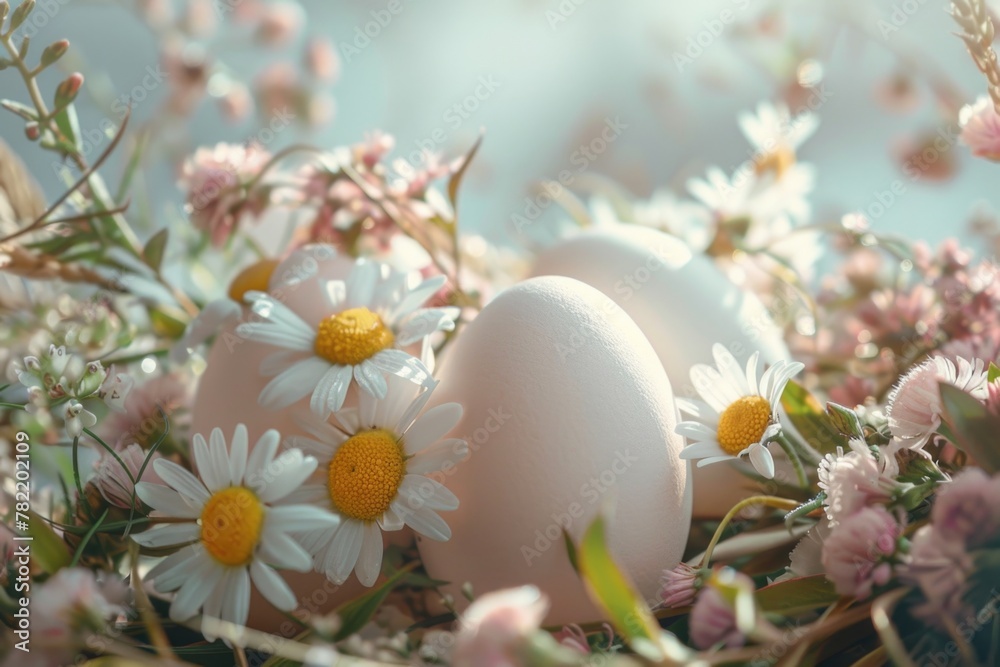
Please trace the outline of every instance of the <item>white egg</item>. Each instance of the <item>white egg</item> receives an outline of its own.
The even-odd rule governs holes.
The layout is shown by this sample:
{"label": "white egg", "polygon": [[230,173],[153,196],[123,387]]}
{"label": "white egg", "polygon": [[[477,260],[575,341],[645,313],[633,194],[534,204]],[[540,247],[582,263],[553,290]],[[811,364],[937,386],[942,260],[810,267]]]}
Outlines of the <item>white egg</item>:
{"label": "white egg", "polygon": [[[677,396],[698,397],[689,376],[690,367],[697,363],[713,364],[711,349],[716,342],[725,345],[740,362],[745,362],[754,351],[760,351],[762,364],[790,358],[781,332],[759,299],[730,282],[706,256],[693,254],[681,240],[654,229],[625,224],[588,230],[548,248],[538,257],[532,275],[555,275],[572,277],[597,288],[625,310],[648,339],[666,371]],[[742,463],[717,463],[694,470],[694,517],[721,517],[740,500],[753,493],[752,482],[735,468]]]}
{"label": "white egg", "polygon": [[548,624],[592,621],[600,617],[568,559],[562,529],[576,541],[605,504],[613,500],[614,510],[610,528],[610,548],[647,600],[657,601],[662,571],[679,563],[689,533],[691,498],[688,465],[678,458],[683,439],[673,433],[677,418],[669,382],[646,338],[622,310],[597,290],[569,278],[549,277],[529,280],[500,293],[455,339],[439,369],[439,385],[431,402],[439,404],[455,400],[464,406],[463,419],[450,435],[468,440],[471,449],[468,459],[439,473],[440,480],[459,497],[460,507],[446,516],[453,534],[445,543],[418,537],[419,550],[430,576],[452,582],[448,589],[460,606],[465,604],[458,587],[469,581],[477,594],[521,584],[536,584],[552,601]]}

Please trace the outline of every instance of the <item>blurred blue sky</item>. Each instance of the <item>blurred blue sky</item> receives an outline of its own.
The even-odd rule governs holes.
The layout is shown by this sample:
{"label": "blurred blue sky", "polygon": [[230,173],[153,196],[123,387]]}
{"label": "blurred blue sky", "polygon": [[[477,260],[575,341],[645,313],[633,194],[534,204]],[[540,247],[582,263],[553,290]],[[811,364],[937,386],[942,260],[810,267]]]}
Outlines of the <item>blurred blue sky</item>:
{"label": "blurred blue sky", "polygon": [[[898,179],[906,189],[875,223],[877,228],[935,241],[961,232],[967,214],[979,201],[1000,205],[993,164],[973,159],[962,145],[949,149],[960,167],[955,179],[942,183],[908,180],[891,156],[894,142],[918,129],[942,126],[941,116],[924,83],[917,86],[921,106],[903,115],[888,112],[873,99],[876,85],[900,66],[899,52],[919,63],[918,72],[945,73],[970,102],[984,86],[940,2],[828,1],[767,3],[749,0],[709,0],[699,3],[595,0],[513,0],[486,2],[398,0],[399,10],[367,45],[357,32],[389,6],[389,0],[305,2],[308,35],[326,35],[357,50],[345,55],[340,80],[330,87],[337,107],[334,123],[316,135],[285,131],[275,144],[309,140],[328,147],[358,141],[366,131],[380,128],[395,135],[404,156],[428,138],[452,156],[464,151],[484,127],[487,137],[461,198],[463,224],[496,240],[517,241],[510,227],[511,214],[523,211],[525,195],[538,180],[553,178],[571,163],[573,152],[599,132],[605,118],[617,118],[628,127],[585,172],[610,176],[642,196],[663,185],[680,190],[685,179],[716,163],[730,170],[747,157],[748,146],[736,126],[736,114],[780,93],[771,72],[789,71],[801,59],[775,46],[754,50],[731,24],[689,64],[679,68],[673,57],[728,11],[736,24],[774,5],[787,8],[784,19],[796,27],[801,54],[812,54],[822,62],[828,100],[820,106],[821,127],[800,154],[818,167],[819,179],[814,199],[819,221],[853,208],[867,208]],[[106,71],[113,90],[126,91],[139,84],[158,60],[155,42],[129,11],[114,3],[49,0],[57,9],[35,38],[36,46],[67,36],[88,67]],[[227,126],[207,103],[188,128],[196,144],[244,140],[254,128]],[[0,131],[33,168],[51,194],[58,190],[50,159],[25,141],[18,121],[4,115]],[[262,50],[231,51],[215,46],[239,76],[247,76],[275,56]],[[150,181],[157,210],[180,199],[171,169],[160,167]],[[21,99],[25,93],[9,71],[0,75],[0,96]],[[95,109],[81,114],[83,128],[99,127],[103,114]],[[155,104],[137,104],[136,121],[146,119]],[[460,113],[452,107],[478,91],[479,98]]]}

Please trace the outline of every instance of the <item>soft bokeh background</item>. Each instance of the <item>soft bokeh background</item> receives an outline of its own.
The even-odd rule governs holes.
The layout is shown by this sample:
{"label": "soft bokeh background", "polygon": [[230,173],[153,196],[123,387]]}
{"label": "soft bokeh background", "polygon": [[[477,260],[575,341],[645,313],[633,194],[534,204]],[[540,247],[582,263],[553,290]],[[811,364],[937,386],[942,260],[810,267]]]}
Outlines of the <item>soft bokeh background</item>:
{"label": "soft bokeh background", "polygon": [[[512,232],[511,215],[522,212],[532,187],[570,166],[575,148],[597,136],[606,117],[619,118],[627,127],[574,185],[598,175],[610,176],[640,196],[665,185],[680,191],[686,178],[715,163],[730,171],[750,154],[734,120],[738,112],[789,92],[784,82],[798,78],[819,83],[827,98],[817,109],[822,124],[799,157],[818,166],[819,180],[814,199],[818,221],[832,220],[849,209],[868,209],[898,178],[906,189],[874,223],[877,229],[934,241],[963,232],[967,217],[975,206],[1000,204],[993,163],[973,159],[962,145],[947,148],[939,165],[955,159],[958,170],[950,180],[907,179],[894,153],[918,133],[949,126],[927,82],[938,81],[960,102],[972,101],[984,86],[940,2],[843,0],[769,3],[758,0],[713,0],[695,3],[592,0],[506,0],[487,3],[399,0],[399,12],[388,14],[389,0],[337,1],[303,0],[308,35],[328,35],[341,51],[341,77],[327,87],[337,104],[333,121],[319,131],[285,130],[267,148],[308,140],[328,147],[356,142],[377,127],[397,136],[397,152],[410,155],[422,140],[454,157],[468,148],[483,127],[487,137],[461,197],[462,225],[502,242],[522,244],[530,240]],[[62,36],[71,39],[77,64],[108,75],[88,80],[104,103],[138,85],[158,63],[157,43],[126,3],[54,0],[40,4],[46,19],[33,40],[37,48]],[[243,140],[257,131],[254,120],[230,126],[207,101],[190,124],[167,137],[178,158],[198,144]],[[49,155],[29,145],[16,118],[0,115],[1,135],[24,157],[51,196],[61,188]],[[177,211],[176,164],[153,163],[147,183],[153,212]],[[205,47],[226,59],[235,78],[248,77],[277,56],[265,49],[240,47],[234,50],[216,40]],[[914,106],[902,114],[879,102],[887,79],[901,72],[912,75]],[[136,124],[147,121],[167,86],[157,85],[135,107]],[[700,34],[707,44],[693,61],[680,67],[674,59]],[[499,84],[467,107],[463,118],[451,108],[475,93],[483,79]],[[0,96],[21,99],[25,93],[10,72],[0,77]],[[83,130],[100,127],[104,114],[95,106],[80,105]],[[367,43],[357,35],[379,15],[392,17]],[[733,20],[716,39],[704,37],[725,9]],[[555,205],[545,212],[546,220],[559,215]],[[122,164],[111,161],[112,181]]]}

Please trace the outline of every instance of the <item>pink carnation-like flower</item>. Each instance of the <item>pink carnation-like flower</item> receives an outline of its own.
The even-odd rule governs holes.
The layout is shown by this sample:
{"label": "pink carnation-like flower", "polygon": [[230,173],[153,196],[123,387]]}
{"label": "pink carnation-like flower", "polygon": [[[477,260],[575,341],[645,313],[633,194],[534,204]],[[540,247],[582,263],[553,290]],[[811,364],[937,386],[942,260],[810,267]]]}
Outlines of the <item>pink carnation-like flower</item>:
{"label": "pink carnation-like flower", "polygon": [[900,486],[894,478],[899,471],[894,457],[883,452],[878,460],[865,443],[858,439],[850,439],[851,451],[845,453],[838,446],[837,455],[828,454],[820,463],[818,470],[819,487],[826,492],[825,506],[830,527],[834,529],[841,521],[867,506],[885,503],[891,498],[893,491]]}
{"label": "pink carnation-like flower", "polygon": [[35,620],[32,629],[42,647],[56,651],[71,647],[79,632],[103,630],[109,620],[124,610],[122,606],[128,590],[120,580],[112,579],[99,582],[92,571],[84,568],[65,568],[60,570],[43,584],[33,596],[31,610]]}
{"label": "pink carnation-like flower", "polygon": [[956,363],[942,357],[934,357],[915,368],[903,377],[890,394],[886,411],[890,430],[896,441],[896,446],[924,453],[923,447],[940,426],[943,409],[938,384],[943,381],[982,399],[986,397],[986,372],[982,359],[977,359],[972,362],[960,357]]}
{"label": "pink carnation-like flower", "polygon": [[[101,457],[95,464],[96,475],[94,481],[105,500],[114,506],[126,509],[133,508],[134,482],[144,481],[163,485],[163,481],[155,471],[152,462],[161,457],[158,453],[154,453],[140,476],[140,471],[147,457],[146,451],[138,444],[132,443],[117,451],[121,463],[108,452],[104,452]],[[136,495],[134,503],[136,509],[141,508],[141,502]],[[122,462],[128,468],[128,475],[123,467]]]}
{"label": "pink carnation-like flower", "polygon": [[[709,585],[700,592],[689,617],[691,641],[698,649],[705,650],[720,643],[731,649],[745,644],[745,637],[737,628],[735,612],[732,606],[719,591]],[[732,572],[733,576],[745,580],[745,584],[754,589],[752,580],[742,573]]]}
{"label": "pink carnation-like flower", "polygon": [[166,416],[173,430],[177,425],[177,414],[187,403],[188,389],[184,382],[175,374],[166,374],[153,379],[140,386],[131,389],[124,401],[125,412],[120,413],[116,412],[110,413],[101,423],[101,434],[109,441],[120,442],[124,445],[137,443],[148,449],[163,432],[166,426],[161,410]]}
{"label": "pink carnation-like flower", "polygon": [[683,562],[672,569],[663,571],[663,580],[662,596],[664,605],[669,608],[674,608],[691,606],[698,594],[700,571]]}
{"label": "pink carnation-like flower", "polygon": [[908,563],[900,568],[900,577],[905,581],[919,586],[928,602],[913,609],[916,616],[939,627],[942,616],[955,618],[969,607],[963,601],[968,576],[974,569],[973,559],[966,551],[962,542],[949,539],[939,531],[936,524],[920,528],[912,539]]}
{"label": "pink carnation-like flower", "polygon": [[1000,160],[1000,117],[997,113],[990,98],[984,95],[979,97],[974,104],[966,105],[959,111],[959,124],[961,128],[960,139],[962,143],[969,147],[974,155],[996,161]]}
{"label": "pink carnation-like flower", "polygon": [[951,482],[943,484],[938,491],[931,513],[931,523],[942,540],[972,547],[979,546],[996,537],[1000,530],[1000,478],[992,478],[979,468],[967,468],[953,478]]}
{"label": "pink carnation-like flower", "polygon": [[890,580],[892,568],[891,559],[895,554],[902,527],[883,506],[864,508],[844,519],[830,534],[824,542],[822,560],[828,579],[833,583],[838,594],[864,599],[870,596],[874,585],[885,585]]}
{"label": "pink carnation-like flower", "polygon": [[258,214],[257,206],[248,200],[245,188],[249,181],[258,176],[271,156],[268,152],[254,145],[243,145],[220,143],[213,148],[200,148],[184,163],[180,185],[187,190],[187,210],[194,225],[209,234],[213,245],[222,246],[236,229],[241,217],[247,213]]}
{"label": "pink carnation-like flower", "polygon": [[523,663],[519,655],[532,634],[538,630],[548,610],[548,599],[534,586],[523,586],[489,593],[478,598],[461,616],[453,656],[455,667],[515,667]]}

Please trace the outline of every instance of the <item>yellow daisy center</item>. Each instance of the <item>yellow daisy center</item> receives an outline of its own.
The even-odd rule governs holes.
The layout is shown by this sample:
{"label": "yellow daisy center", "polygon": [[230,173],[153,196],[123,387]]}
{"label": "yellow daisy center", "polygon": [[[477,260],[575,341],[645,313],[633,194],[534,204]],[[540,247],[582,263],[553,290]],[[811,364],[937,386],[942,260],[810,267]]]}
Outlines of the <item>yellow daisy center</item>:
{"label": "yellow daisy center", "polygon": [[316,354],[336,365],[357,365],[394,344],[394,334],[383,322],[380,316],[364,307],[349,309],[326,318],[319,325],[314,347]]}
{"label": "yellow daisy center", "polygon": [[717,432],[719,444],[726,453],[734,456],[739,454],[749,446],[760,441],[770,421],[771,407],[768,400],[760,396],[743,396],[728,406],[720,415]]}
{"label": "yellow daisy center", "polygon": [[243,296],[250,291],[267,292],[272,274],[278,265],[278,261],[273,259],[263,259],[247,267],[235,277],[229,287],[228,294],[231,299],[238,303],[243,303]]}
{"label": "yellow daisy center", "polygon": [[214,493],[205,504],[201,514],[201,540],[208,553],[224,565],[235,566],[248,564],[260,539],[264,517],[264,508],[255,494],[245,487],[230,487]]}
{"label": "yellow daisy center", "polygon": [[397,493],[405,473],[405,456],[402,446],[392,432],[382,429],[359,432],[345,442],[331,460],[328,470],[328,487],[331,500],[339,512],[351,518],[367,521],[374,521],[388,510]]}
{"label": "yellow daisy center", "polygon": [[789,146],[783,145],[773,150],[767,152],[763,155],[755,159],[755,170],[758,175],[762,175],[769,171],[773,171],[779,180],[789,168],[795,164],[796,160],[795,152]]}

